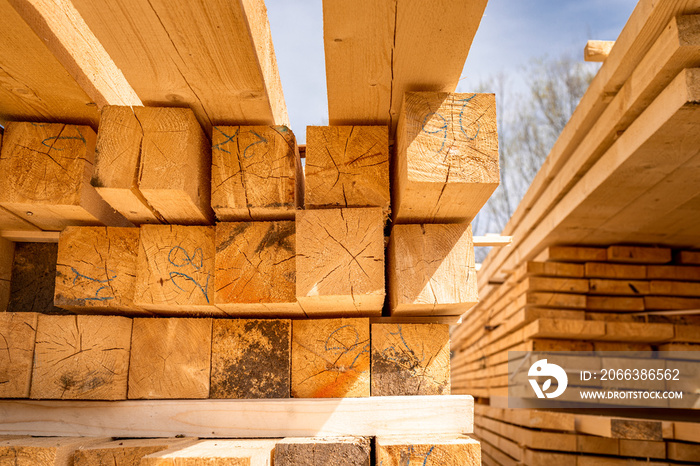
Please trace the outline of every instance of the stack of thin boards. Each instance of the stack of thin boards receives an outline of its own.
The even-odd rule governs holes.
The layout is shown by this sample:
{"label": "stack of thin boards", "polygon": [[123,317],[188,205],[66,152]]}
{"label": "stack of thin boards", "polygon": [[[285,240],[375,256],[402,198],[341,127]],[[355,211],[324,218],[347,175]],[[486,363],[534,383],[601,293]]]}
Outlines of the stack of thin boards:
{"label": "stack of thin boards", "polygon": [[485,466],[500,465],[519,465],[560,464],[584,466],[593,465],[652,465],[657,466],[696,463],[700,455],[700,423],[667,420],[627,418],[604,415],[578,414],[520,409],[498,408],[477,404],[475,408],[475,431],[482,444],[482,462]]}
{"label": "stack of thin boards", "polygon": [[700,253],[690,250],[673,250],[669,248],[613,245],[607,248],[585,247],[549,247],[534,260],[523,263],[497,291],[482,301],[452,335],[452,382],[454,391],[482,397],[507,396],[508,351],[697,351],[700,347]]}
{"label": "stack of thin boards", "polygon": [[[475,267],[470,222],[499,182],[494,97],[488,94],[409,93],[398,126],[392,193],[390,186],[388,128],[379,126],[308,127],[304,177],[294,136],[286,126],[214,126],[210,145],[191,111],[186,109],[105,107],[97,135],[88,127],[60,124],[8,123],[0,157],[0,167],[9,173],[0,187],[0,205],[44,230],[61,230],[58,245],[18,244],[14,255],[3,335],[6,341],[23,341],[19,353],[3,366],[10,386],[20,390],[3,397],[88,400],[235,398],[329,398],[450,394],[448,325],[434,322],[454,320],[477,301]],[[460,453],[447,464],[479,463],[472,441],[453,442]],[[432,447],[423,453],[417,447],[398,456],[432,455]],[[436,437],[432,446],[437,450],[453,441]],[[25,332],[34,329],[36,345]]]}

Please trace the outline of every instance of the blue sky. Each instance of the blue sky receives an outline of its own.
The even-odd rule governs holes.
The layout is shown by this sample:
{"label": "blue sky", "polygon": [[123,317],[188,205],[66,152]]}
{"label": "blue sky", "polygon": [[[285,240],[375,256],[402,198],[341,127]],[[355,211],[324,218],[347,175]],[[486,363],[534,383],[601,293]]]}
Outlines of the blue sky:
{"label": "blue sky", "polygon": [[[458,90],[469,93],[481,83],[498,74],[506,74],[508,83],[516,90],[523,88],[522,68],[533,59],[545,56],[556,57],[566,54],[583,60],[583,47],[588,39],[615,40],[635,6],[636,1],[630,0],[490,0],[469,54]],[[267,0],[268,14],[284,93],[292,129],[300,143],[304,142],[306,125],[326,125],[328,121],[325,79],[322,9],[321,0]]]}

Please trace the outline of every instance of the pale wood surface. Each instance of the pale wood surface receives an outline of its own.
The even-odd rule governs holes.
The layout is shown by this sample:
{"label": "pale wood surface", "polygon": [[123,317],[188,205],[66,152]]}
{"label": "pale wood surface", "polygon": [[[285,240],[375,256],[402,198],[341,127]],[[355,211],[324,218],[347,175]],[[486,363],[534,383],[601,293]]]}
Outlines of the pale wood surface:
{"label": "pale wood surface", "polygon": [[141,101],[87,25],[70,1],[66,0],[47,2],[40,0],[10,0],[11,4],[38,36],[42,38],[49,49],[91,99],[100,107],[107,104],[120,105],[142,105]]}
{"label": "pale wood surface", "polygon": [[4,354],[0,362],[0,398],[29,398],[30,384],[34,354],[34,347],[37,324],[37,313],[20,313],[0,312],[0,340],[0,352]]}
{"label": "pale wood surface", "polygon": [[436,464],[448,466],[476,466],[481,465],[481,448],[479,440],[466,435],[457,435],[414,436],[409,435],[405,436],[380,436],[375,439],[375,446],[378,464],[389,466],[401,466],[405,465],[416,466],[428,464]]}
{"label": "pale wood surface", "polygon": [[371,330],[371,396],[424,395],[450,395],[450,356],[449,329],[448,325],[432,324],[373,324]]}
{"label": "pale wood surface", "polygon": [[13,242],[4,238],[0,238],[0,312],[6,311],[10,300],[12,267],[14,259],[15,245]]}
{"label": "pale wood surface", "polygon": [[292,371],[291,380],[292,396],[296,398],[316,398],[365,397],[370,396],[370,327],[368,319],[324,319],[320,320],[295,320],[292,324]]}
{"label": "pale wood surface", "polygon": [[462,314],[478,301],[477,284],[471,226],[467,224],[457,225],[444,225],[427,224],[423,225],[395,225],[392,230],[387,253],[387,263],[388,290],[392,315],[421,315]]}
{"label": "pale wood surface", "polygon": [[34,399],[80,399],[103,400],[122,400],[126,398],[132,323],[131,319],[115,316],[61,316],[39,315],[36,334],[36,343],[30,397]]}
{"label": "pale wood surface", "polygon": [[75,451],[81,447],[90,446],[108,440],[108,438],[72,437],[55,438],[27,437],[0,441],[0,463],[9,464],[33,464],[51,466],[72,466]]}
{"label": "pale wood surface", "polygon": [[134,303],[139,307],[161,313],[186,315],[193,314],[222,313],[214,307],[215,227],[168,225],[143,225],[140,229],[140,238],[137,262],[137,273]]}
{"label": "pale wood surface", "polygon": [[310,438],[286,438],[279,441],[275,448],[275,466],[292,466],[302,464],[312,465],[331,464],[341,466],[369,466],[371,459],[371,440],[366,437],[314,437]]}
{"label": "pale wood surface", "polygon": [[291,335],[292,325],[290,320],[278,319],[274,320],[242,319],[232,320],[214,319],[213,324],[211,358],[211,375],[210,398],[287,398],[291,396],[290,372],[291,360]]}
{"label": "pale wood surface", "polygon": [[133,322],[133,327],[129,368],[129,385],[128,398],[133,399],[188,399],[205,398],[209,397],[211,357],[212,320],[207,318],[203,319],[179,319],[135,318]]}
{"label": "pale wood surface", "polygon": [[6,126],[0,161],[0,170],[7,174],[0,179],[0,205],[44,230],[60,230],[69,225],[98,225],[129,226],[129,222],[107,205],[95,192],[89,181],[93,168],[95,133],[90,127],[53,123],[10,122]]}
{"label": "pale wood surface", "polygon": [[467,395],[452,396],[379,397],[334,399],[240,400],[174,400],[106,402],[81,402],[0,401],[0,415],[4,421],[0,426],[0,434],[69,435],[103,435],[121,437],[137,436],[152,437],[171,436],[179,434],[201,437],[261,437],[268,438],[357,435],[363,436],[441,433],[470,433],[473,429],[473,398]]}
{"label": "pale wood surface", "polygon": [[205,464],[211,466],[271,466],[274,462],[274,453],[276,440],[261,439],[229,440],[217,439],[219,440],[200,440],[186,446],[176,445],[167,450],[145,456],[141,461],[141,466],[197,466]]}
{"label": "pale wood surface", "polygon": [[296,242],[295,223],[291,221],[269,222],[244,222],[218,223],[216,227],[216,249],[214,283],[214,304],[230,316],[266,316],[270,317],[291,316],[304,316],[296,300]]}
{"label": "pale wood surface", "polygon": [[380,207],[386,215],[390,206],[389,171],[389,151],[388,130],[386,126],[308,126],[306,140],[305,191],[305,208],[356,207]]}
{"label": "pale wood surface", "polygon": [[591,62],[602,62],[606,59],[615,43],[615,41],[588,40],[584,48],[584,61]]}
{"label": "pale wood surface", "polygon": [[317,316],[334,316],[339,314],[357,316],[379,316],[384,303],[385,291],[383,216],[381,208],[356,208],[348,209],[298,211],[296,224],[297,234],[297,299],[306,314]]}
{"label": "pale wood surface", "polygon": [[176,446],[183,447],[194,442],[194,439],[180,438],[161,438],[157,439],[124,439],[104,442],[82,447],[75,451],[74,458],[74,466],[132,466],[139,463],[144,456],[171,448]]}
{"label": "pale wood surface", "polygon": [[9,121],[63,121],[75,124],[90,125],[96,129],[99,119],[99,114],[95,103],[65,69],[43,41],[26,23],[13,7],[9,1],[1,1],[0,6],[0,28],[3,32],[4,39],[0,45],[0,64],[3,84],[0,88],[0,121],[3,125]]}
{"label": "pale wood surface", "polygon": [[392,207],[394,221],[400,223],[450,223],[471,221],[500,183],[495,95],[491,94],[455,94],[432,92],[412,92],[405,95],[397,130],[396,147],[392,179],[393,198]]}
{"label": "pale wood surface", "polygon": [[96,309],[130,312],[136,311],[133,301],[136,277],[136,262],[138,251],[139,230],[135,228],[103,227],[67,227],[61,234],[59,241],[54,302],[57,307],[77,311]]}
{"label": "pale wood surface", "polygon": [[145,105],[188,106],[193,109],[199,121],[209,134],[213,125],[247,122],[251,124],[289,124],[275,59],[265,7],[262,0],[254,0],[233,3],[221,0],[207,3],[204,9],[201,4],[184,1],[158,1],[119,0],[106,5],[87,0],[75,0],[73,4]]}
{"label": "pale wood surface", "polygon": [[304,177],[295,136],[287,126],[215,126],[212,131],[211,203],[217,217],[221,221],[274,220],[293,220],[295,209],[303,204],[304,188]]}

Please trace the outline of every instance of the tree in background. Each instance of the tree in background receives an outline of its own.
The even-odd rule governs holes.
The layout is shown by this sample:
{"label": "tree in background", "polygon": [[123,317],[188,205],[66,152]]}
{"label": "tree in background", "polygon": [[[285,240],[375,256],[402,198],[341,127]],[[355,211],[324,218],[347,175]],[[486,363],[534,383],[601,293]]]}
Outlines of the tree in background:
{"label": "tree in background", "polygon": [[[480,86],[480,92],[496,92],[501,180],[501,184],[473,222],[474,235],[501,232],[521,200],[594,76],[598,65],[578,61],[566,56],[555,59],[542,58],[534,61],[524,69],[526,86],[525,92],[514,92],[508,78],[501,75]],[[486,248],[477,248],[477,261],[482,261],[487,252]]]}

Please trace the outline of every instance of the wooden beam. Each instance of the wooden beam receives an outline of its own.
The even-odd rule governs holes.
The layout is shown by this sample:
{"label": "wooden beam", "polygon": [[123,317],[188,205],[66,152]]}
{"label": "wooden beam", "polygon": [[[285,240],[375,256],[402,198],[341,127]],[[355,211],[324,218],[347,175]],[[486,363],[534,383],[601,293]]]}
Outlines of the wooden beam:
{"label": "wooden beam", "polygon": [[584,48],[584,61],[591,62],[602,62],[606,59],[614,45],[616,41],[588,40]]}
{"label": "wooden beam", "polygon": [[136,464],[140,464],[141,459],[145,456],[177,446],[183,447],[194,442],[194,439],[182,438],[161,438],[159,439],[124,439],[109,441],[81,447],[75,451],[74,460],[74,466],[132,466]]}
{"label": "wooden beam", "polygon": [[83,438],[79,437],[47,438],[41,438],[25,437],[0,441],[0,462],[4,463],[25,464],[40,464],[48,466],[73,466],[74,453],[80,448],[93,445],[110,439],[107,438]]}
{"label": "wooden beam", "polygon": [[117,437],[160,437],[182,435],[209,438],[272,438],[355,435],[364,436],[443,433],[452,434],[471,433],[473,429],[473,397],[466,395],[445,396],[375,397],[336,399],[211,400],[179,400],[96,402],[9,400],[0,400],[0,435],[26,434],[67,436],[74,435],[90,436],[103,435]]}
{"label": "wooden beam", "polygon": [[211,204],[219,221],[280,220],[293,220],[296,209],[303,205],[304,189],[305,181],[295,137],[291,130],[285,126],[214,126],[212,134]]}
{"label": "wooden beam", "polygon": [[46,1],[40,0],[8,0],[38,36],[42,38],[49,49],[81,87],[99,107],[106,105],[142,106],[141,101],[124,77],[121,71],[115,64],[69,0]]}
{"label": "wooden beam", "polygon": [[500,247],[509,245],[512,241],[512,236],[503,236],[495,234],[488,234],[484,236],[473,236],[474,247]]}
{"label": "wooden beam", "polygon": [[0,398],[29,398],[30,384],[34,354],[34,348],[37,324],[37,313],[23,313],[0,312],[0,336],[3,342],[0,349],[8,357],[3,357],[0,361]]}
{"label": "wooden beam", "polygon": [[176,445],[166,450],[148,455],[141,459],[140,466],[195,466],[205,464],[212,466],[269,466],[276,463],[274,459],[275,447],[277,440],[259,439],[233,440],[200,440],[185,446]]}
{"label": "wooden beam", "polygon": [[382,436],[375,439],[376,454],[378,463],[385,466],[399,466],[407,464],[429,464],[433,463],[448,466],[480,466],[482,463],[480,442],[476,439],[466,435],[453,436],[449,435],[442,435],[425,437],[407,435],[409,436]]}
{"label": "wooden beam", "polygon": [[491,94],[456,94],[432,92],[412,92],[405,94],[397,129],[392,179],[392,218],[395,223],[467,223],[473,219],[500,183],[495,95]]}
{"label": "wooden beam", "polygon": [[604,437],[612,438],[637,440],[662,441],[662,422],[654,420],[634,419],[617,418],[606,416],[575,414],[575,428],[577,432]]}
{"label": "wooden beam", "polygon": [[148,2],[137,0],[118,0],[105,5],[88,0],[74,0],[73,4],[145,105],[188,106],[193,109],[198,120],[209,135],[213,125],[222,124],[280,125],[289,124],[277,68],[265,7],[262,0],[248,0],[236,2],[221,0],[207,2],[206,6],[186,1],[152,0]]}
{"label": "wooden beam", "polygon": [[310,438],[286,438],[279,441],[275,448],[275,466],[292,466],[304,464],[312,465],[321,464],[352,465],[369,465],[371,456],[371,440],[366,437],[343,437],[325,438],[314,437]]}
{"label": "wooden beam", "polygon": [[5,124],[9,121],[63,121],[74,124],[89,125],[97,129],[99,114],[95,103],[71,76],[42,40],[26,23],[7,0],[3,0],[0,4],[0,28],[3,32],[3,40],[0,46],[0,78],[4,84],[0,88],[0,124]]}

